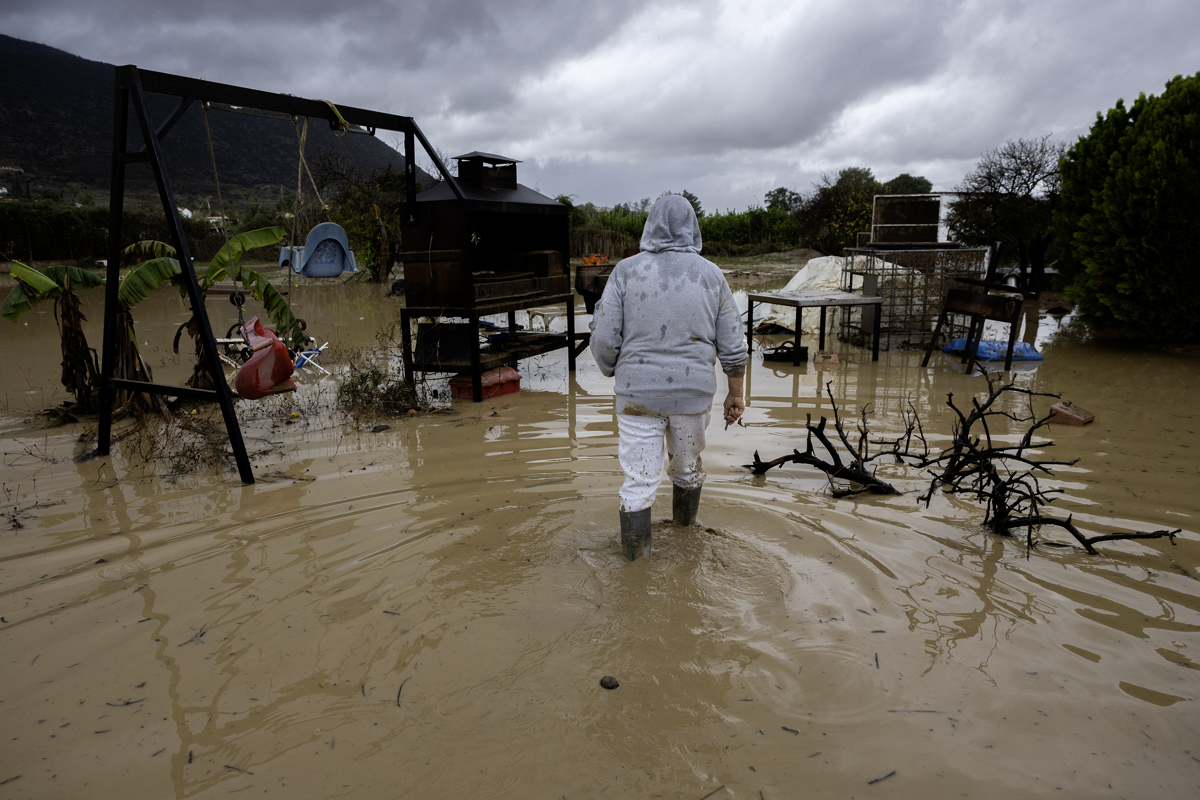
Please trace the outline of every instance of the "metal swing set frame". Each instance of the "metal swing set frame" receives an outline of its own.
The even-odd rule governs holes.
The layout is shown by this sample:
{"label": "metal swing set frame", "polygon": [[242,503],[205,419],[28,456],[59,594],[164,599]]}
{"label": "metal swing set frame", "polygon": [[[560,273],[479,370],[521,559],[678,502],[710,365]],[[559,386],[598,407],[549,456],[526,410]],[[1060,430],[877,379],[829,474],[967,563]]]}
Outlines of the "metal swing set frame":
{"label": "metal swing set frame", "polygon": [[[412,215],[416,206],[415,144],[417,140],[458,199],[464,197],[457,183],[412,118],[280,94],[146,70],[127,64],[116,69],[107,272],[104,314],[100,407],[97,455],[110,454],[113,410],[117,390],[219,403],[242,483],[253,484],[255,479],[204,302],[169,177],[161,142],[196,101],[216,109],[243,113],[266,112],[285,116],[267,117],[290,122],[302,117],[327,120],[333,129],[373,135],[377,129],[404,133],[407,212]],[[193,314],[199,324],[207,369],[216,390],[179,387],[113,377],[118,331],[120,264],[124,247],[122,233],[126,166],[147,163],[152,169]],[[179,98],[178,106],[156,128],[152,124],[146,102],[147,93]],[[145,147],[128,152],[129,114],[131,106]]]}

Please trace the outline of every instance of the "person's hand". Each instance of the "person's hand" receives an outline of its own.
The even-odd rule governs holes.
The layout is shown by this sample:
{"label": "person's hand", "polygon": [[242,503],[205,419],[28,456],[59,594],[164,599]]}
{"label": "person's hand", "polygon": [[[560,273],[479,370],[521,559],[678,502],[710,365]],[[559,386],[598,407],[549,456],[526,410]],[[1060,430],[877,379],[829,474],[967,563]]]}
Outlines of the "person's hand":
{"label": "person's hand", "polygon": [[745,402],[743,396],[730,393],[726,397],[723,404],[724,412],[724,419],[727,425],[735,423],[742,415],[745,409]]}

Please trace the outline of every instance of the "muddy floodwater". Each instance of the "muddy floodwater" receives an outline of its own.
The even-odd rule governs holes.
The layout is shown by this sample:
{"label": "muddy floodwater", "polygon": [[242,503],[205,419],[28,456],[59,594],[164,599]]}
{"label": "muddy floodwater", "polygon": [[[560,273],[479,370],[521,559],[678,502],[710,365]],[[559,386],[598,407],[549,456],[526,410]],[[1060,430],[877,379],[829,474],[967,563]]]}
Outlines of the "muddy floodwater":
{"label": "muddy floodwater", "polygon": [[[51,428],[35,412],[62,401],[57,333],[50,305],[0,325],[3,363],[0,570],[0,798],[254,797],[569,798],[1029,797],[1192,798],[1200,794],[1200,357],[1089,340],[1069,319],[1029,314],[1025,334],[1047,357],[1013,371],[1019,386],[1062,394],[1097,415],[1087,428],[1054,427],[1044,456],[1079,461],[1046,481],[1063,492],[1053,506],[1089,533],[1182,528],[1177,540],[1109,542],[1096,557],[1076,547],[1036,547],[983,532],[978,505],[938,496],[927,509],[916,502],[927,480],[906,466],[882,465],[879,474],[906,493],[834,500],[818,471],[792,465],[756,478],[740,465],[802,449],[805,417],[831,414],[825,383],[846,412],[869,404],[872,432],[895,437],[910,403],[936,445],[950,434],[947,392],[963,402],[985,386],[939,353],[922,369],[920,352],[884,352],[875,364],[867,351],[839,342],[837,367],[778,365],[753,354],[744,427],[711,424],[699,527],[672,526],[668,482],[654,506],[654,556],[629,564],[618,549],[616,492],[621,482],[611,386],[586,353],[570,377],[563,351],[520,364],[522,391],[482,402],[446,401],[444,383],[431,383],[443,408],[411,417],[355,419],[335,409],[336,374],[356,347],[377,347],[377,332],[398,317],[399,301],[368,285],[302,285],[290,291],[335,376],[305,378],[296,394],[237,405],[258,482],[242,486],[231,465],[196,467],[194,450],[132,433],[108,457],[86,458],[93,419]],[[171,354],[170,341],[186,314],[176,294],[163,290],[137,309],[138,337],[159,381],[182,382],[192,359]],[[85,299],[90,342],[100,347],[100,296]],[[237,318],[225,300],[209,301],[220,333]]]}

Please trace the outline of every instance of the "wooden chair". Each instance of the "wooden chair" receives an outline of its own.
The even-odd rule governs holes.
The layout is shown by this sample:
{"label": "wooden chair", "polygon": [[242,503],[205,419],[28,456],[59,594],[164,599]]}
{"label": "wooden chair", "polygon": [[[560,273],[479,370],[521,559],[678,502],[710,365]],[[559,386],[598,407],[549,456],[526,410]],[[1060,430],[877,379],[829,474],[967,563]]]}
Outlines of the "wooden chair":
{"label": "wooden chair", "polygon": [[966,365],[966,374],[971,374],[975,361],[979,343],[982,338],[986,320],[1009,323],[1009,336],[1004,370],[1011,370],[1014,346],[1022,311],[1022,299],[1018,297],[995,295],[961,289],[949,289],[933,334],[928,344],[922,366],[927,366],[930,357],[939,340],[939,336],[949,314],[954,313],[969,316],[970,322],[963,360]]}

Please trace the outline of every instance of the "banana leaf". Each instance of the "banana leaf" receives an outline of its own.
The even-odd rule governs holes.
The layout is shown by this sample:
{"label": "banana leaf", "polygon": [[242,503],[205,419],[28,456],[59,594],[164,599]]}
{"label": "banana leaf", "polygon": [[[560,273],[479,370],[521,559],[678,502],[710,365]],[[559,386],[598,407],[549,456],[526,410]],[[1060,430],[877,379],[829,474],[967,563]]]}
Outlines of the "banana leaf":
{"label": "banana leaf", "polygon": [[105,285],[105,280],[94,273],[88,270],[73,266],[48,266],[40,270],[41,273],[51,279],[62,289],[79,290],[95,288]]}
{"label": "banana leaf", "polygon": [[307,342],[307,335],[304,331],[299,320],[293,314],[287,301],[278,290],[272,285],[267,277],[251,269],[243,268],[240,272],[240,279],[249,290],[252,296],[263,304],[270,319],[274,323],[277,335],[294,350],[301,347]]}
{"label": "banana leaf", "polygon": [[142,301],[155,289],[165,282],[172,281],[182,273],[179,263],[175,258],[160,257],[142,263],[130,270],[121,284],[118,295],[119,303],[122,308],[128,310]]}
{"label": "banana leaf", "polygon": [[122,252],[121,266],[134,265],[153,259],[158,258],[174,256],[176,252],[174,247],[166,243],[156,240],[143,240],[129,245]]}
{"label": "banana leaf", "polygon": [[18,283],[10,292],[6,299],[2,309],[0,309],[0,315],[13,322],[18,321],[21,316],[40,302],[42,298],[35,293],[29,291],[24,284]]}
{"label": "banana leaf", "polygon": [[52,278],[18,261],[12,261],[11,274],[18,284],[10,291],[0,312],[3,317],[13,322],[18,321],[21,316],[43,300],[60,296],[63,288]]}
{"label": "banana leaf", "polygon": [[51,278],[47,276],[41,271],[30,267],[18,261],[13,261],[10,275],[19,282],[25,285],[36,294],[47,296],[56,296],[61,287]]}
{"label": "banana leaf", "polygon": [[95,288],[104,284],[104,280],[90,271],[71,266],[51,266],[35,269],[20,262],[13,261],[11,275],[18,282],[6,299],[0,314],[14,323],[26,312],[43,300],[59,298],[67,290]]}
{"label": "banana leaf", "polygon": [[279,225],[245,232],[234,237],[224,246],[219,251],[210,263],[202,282],[202,287],[206,290],[216,283],[226,278],[239,279],[239,271],[238,264],[242,256],[249,250],[276,244],[286,235],[285,229]]}

